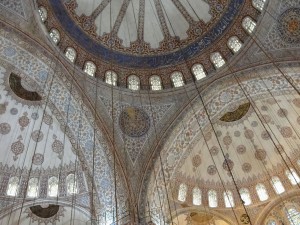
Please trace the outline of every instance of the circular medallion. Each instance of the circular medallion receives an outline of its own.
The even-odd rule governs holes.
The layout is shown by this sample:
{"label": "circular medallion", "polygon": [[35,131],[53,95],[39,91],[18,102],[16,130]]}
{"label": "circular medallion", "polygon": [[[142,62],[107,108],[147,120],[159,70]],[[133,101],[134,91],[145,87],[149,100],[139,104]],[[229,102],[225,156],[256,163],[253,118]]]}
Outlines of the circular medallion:
{"label": "circular medallion", "polygon": [[211,155],[216,156],[218,154],[219,150],[220,149],[216,146],[212,146],[214,147],[210,148],[210,151]]}
{"label": "circular medallion", "polygon": [[293,132],[291,128],[291,127],[286,126],[281,128],[280,127],[280,132],[284,138],[291,138],[293,134]]}
{"label": "circular medallion", "polygon": [[1,123],[0,126],[0,134],[5,135],[9,133],[11,129],[11,126],[7,123]]}
{"label": "circular medallion", "polygon": [[258,160],[262,161],[266,159],[266,151],[262,149],[259,149],[255,151],[255,158]]}
{"label": "circular medallion", "polygon": [[38,153],[34,154],[32,161],[33,164],[36,165],[41,165],[44,161],[44,156],[42,154]]}
{"label": "circular medallion", "polygon": [[209,175],[215,175],[217,173],[217,169],[216,166],[212,165],[210,165],[209,167],[208,165],[207,172]]}
{"label": "circular medallion", "polygon": [[192,159],[192,163],[194,167],[199,167],[201,163],[201,156],[197,154],[198,155],[195,155]]}
{"label": "circular medallion", "polygon": [[300,43],[300,8],[290,8],[284,12],[279,16],[278,23],[278,30],[281,36],[286,42],[294,44],[295,43]]}
{"label": "circular medallion", "polygon": [[236,150],[238,154],[244,154],[246,151],[246,147],[244,145],[241,145],[237,146]]}
{"label": "circular medallion", "polygon": [[42,141],[44,135],[43,135],[42,131],[37,130],[33,132],[31,136],[32,138],[35,142],[39,142]]}
{"label": "circular medallion", "polygon": [[150,127],[150,119],[147,113],[143,110],[139,108],[133,107],[126,107],[121,113],[119,119],[119,125],[122,131],[122,132],[131,137],[140,137],[146,134]]}
{"label": "circular medallion", "polygon": [[252,169],[252,168],[251,164],[247,163],[245,163],[242,165],[242,169],[245,173],[249,173]]}

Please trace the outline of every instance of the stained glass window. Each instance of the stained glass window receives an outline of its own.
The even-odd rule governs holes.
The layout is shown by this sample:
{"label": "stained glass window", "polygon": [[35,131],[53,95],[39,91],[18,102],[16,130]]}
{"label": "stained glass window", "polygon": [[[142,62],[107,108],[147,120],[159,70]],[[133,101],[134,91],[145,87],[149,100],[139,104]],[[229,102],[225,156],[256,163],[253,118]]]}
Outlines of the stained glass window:
{"label": "stained glass window", "polygon": [[181,72],[175,71],[177,72],[173,72],[171,76],[171,79],[174,87],[180,87],[184,85],[183,76]]}
{"label": "stained glass window", "polygon": [[182,183],[181,185],[180,183],[178,194],[178,200],[182,202],[184,202],[186,199],[187,190],[187,186],[186,185]]}
{"label": "stained glass window", "polygon": [[215,67],[218,68],[223,67],[221,66],[225,65],[225,61],[219,52],[215,52],[211,54],[211,60]]}
{"label": "stained glass window", "polygon": [[262,11],[264,7],[266,0],[252,0],[252,3],[254,7],[260,11]]}
{"label": "stained glass window", "polygon": [[237,38],[239,37],[234,36],[230,38],[229,37],[228,43],[228,47],[235,53],[239,51],[241,49],[242,45],[241,41]]}
{"label": "stained glass window", "polygon": [[59,31],[53,28],[53,30],[52,28],[49,34],[52,40],[55,44],[59,44],[58,43],[60,40],[60,35]]}
{"label": "stained glass window", "polygon": [[96,67],[94,63],[89,61],[88,60],[85,64],[84,68],[84,72],[91,76],[94,76],[96,71]]}
{"label": "stained glass window", "polygon": [[57,197],[58,193],[58,187],[59,181],[57,177],[51,177],[50,179],[49,177],[48,184],[48,196],[51,197]]}
{"label": "stained glass window", "polygon": [[150,77],[150,82],[151,90],[162,90],[162,86],[161,79],[159,76],[155,75],[154,75]]}
{"label": "stained glass window", "polygon": [[264,201],[268,199],[269,197],[269,196],[265,187],[263,184],[257,184],[256,187],[256,191],[258,196],[260,200],[260,201]]}
{"label": "stained glass window", "polygon": [[192,72],[196,80],[199,80],[207,76],[206,75],[206,74],[202,65],[200,64],[194,64],[192,67]]}
{"label": "stained glass window", "polygon": [[75,49],[71,47],[68,47],[66,50],[65,55],[73,64],[76,58],[76,56],[77,54]]}
{"label": "stained glass window", "polygon": [[300,179],[299,176],[294,169],[290,168],[292,169],[288,170],[285,172],[292,185],[296,185],[296,184],[300,183]]}
{"label": "stained glass window", "polygon": [[138,77],[135,75],[130,75],[127,80],[128,84],[128,88],[132,90],[136,90],[135,91],[140,89],[140,82],[139,77]]}
{"label": "stained glass window", "polygon": [[28,182],[27,195],[28,197],[33,198],[38,197],[39,186],[39,182],[38,178],[31,178],[31,180],[30,178]]}
{"label": "stained glass window", "polygon": [[193,205],[201,205],[202,200],[201,197],[201,190],[197,187],[196,186],[193,190]]}
{"label": "stained glass window", "polygon": [[116,72],[109,70],[110,71],[106,71],[105,76],[105,82],[108,84],[115,86],[117,85],[117,76]]}
{"label": "stained glass window", "polygon": [[279,178],[280,177],[272,177],[271,182],[272,185],[274,189],[277,194],[281,194],[281,193],[285,192],[285,189],[282,183]]}
{"label": "stained glass window", "polygon": [[290,225],[299,225],[300,223],[300,214],[298,210],[294,207],[288,207],[290,208],[286,209],[286,214],[287,218],[290,223]]}
{"label": "stained glass window", "polygon": [[239,190],[242,201],[243,199],[244,205],[250,205],[252,202],[249,190],[245,188],[243,188]]}
{"label": "stained glass window", "polygon": [[208,193],[208,197],[209,207],[212,207],[213,208],[218,206],[217,192],[214,190],[209,190]]}
{"label": "stained glass window", "polygon": [[252,33],[254,30],[256,26],[256,22],[250,17],[248,16],[244,18],[242,22],[242,26],[248,33]]}
{"label": "stained glass window", "polygon": [[73,174],[69,174],[66,179],[67,187],[67,192],[69,195],[76,194],[78,192],[77,183],[76,176]]}
{"label": "stained glass window", "polygon": [[225,204],[225,207],[230,208],[230,207],[234,207],[235,203],[234,205],[234,200],[233,195],[231,191],[227,191],[223,193],[224,200]]}
{"label": "stained glass window", "polygon": [[44,22],[45,22],[47,18],[47,10],[42,6],[41,6],[38,11],[41,19],[43,23]]}
{"label": "stained glass window", "polygon": [[19,187],[19,178],[17,177],[11,177],[9,180],[7,190],[7,195],[10,196],[17,196]]}

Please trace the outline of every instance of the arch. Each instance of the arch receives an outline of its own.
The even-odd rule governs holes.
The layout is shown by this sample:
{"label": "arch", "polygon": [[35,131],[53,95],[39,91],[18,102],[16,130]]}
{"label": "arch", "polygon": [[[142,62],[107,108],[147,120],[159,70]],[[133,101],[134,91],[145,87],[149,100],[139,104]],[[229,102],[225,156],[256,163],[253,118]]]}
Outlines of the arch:
{"label": "arch", "polygon": [[233,53],[236,53],[241,49],[242,45],[241,41],[240,40],[237,36],[233,36],[229,38],[227,44],[230,49],[230,51],[231,49]]}
{"label": "arch", "polygon": [[65,52],[65,56],[69,59],[70,62],[74,63],[77,55],[77,53],[75,49],[71,47],[67,47]]}
{"label": "arch", "polygon": [[193,205],[199,205],[197,206],[201,205],[202,202],[201,191],[198,187],[194,187],[193,190]]}
{"label": "arch", "polygon": [[260,201],[264,201],[268,199],[269,197],[266,187],[262,184],[260,183],[258,184],[257,184],[255,188]]}
{"label": "arch", "polygon": [[58,178],[54,176],[55,177],[50,177],[48,180],[48,191],[47,193],[49,197],[56,197],[58,196],[59,180]]}
{"label": "arch", "polygon": [[219,52],[215,52],[211,54],[210,57],[211,62],[213,63],[216,69],[221,68],[226,63],[222,56]]}
{"label": "arch", "polygon": [[14,177],[10,177],[10,180],[9,178],[6,194],[9,196],[17,196],[19,189],[19,178],[15,176]]}
{"label": "arch", "polygon": [[176,71],[172,73],[171,76],[171,80],[173,84],[174,87],[180,87],[184,85],[183,74],[181,72],[177,71]]}
{"label": "arch", "polygon": [[198,80],[202,79],[206,77],[206,71],[205,73],[204,68],[202,64],[194,64],[192,67],[192,72],[196,80]]}
{"label": "arch", "polygon": [[286,191],[285,190],[285,189],[282,183],[279,178],[280,177],[274,176],[276,177],[272,177],[271,182],[272,185],[274,189],[277,194],[281,194]]}
{"label": "arch", "polygon": [[180,183],[178,194],[178,200],[182,202],[185,202],[187,193],[187,185],[183,183],[181,185]]}
{"label": "arch", "polygon": [[266,1],[267,0],[252,0],[252,4],[254,7],[255,8],[261,12],[263,9],[265,5]]}
{"label": "arch", "polygon": [[60,34],[58,30],[54,28],[53,27],[50,31],[49,35],[52,41],[57,45],[59,43],[60,39]]}
{"label": "arch", "polygon": [[130,90],[134,90],[135,91],[140,90],[140,80],[138,76],[134,75],[130,75],[127,79],[127,85]]}
{"label": "arch", "polygon": [[39,191],[39,179],[37,178],[30,178],[28,182],[27,193],[27,197],[34,198],[38,197]]}
{"label": "arch", "polygon": [[243,188],[239,190],[240,195],[242,200],[243,200],[244,205],[246,205],[246,206],[251,204],[252,202],[249,190],[247,188]]}
{"label": "arch", "polygon": [[256,23],[250,16],[248,16],[244,18],[242,22],[242,26],[247,33],[251,34],[254,30],[255,29],[257,24]]}
{"label": "arch", "polygon": [[217,192],[214,190],[209,190],[208,193],[208,201],[209,207],[213,208],[218,207],[218,203]]}
{"label": "arch", "polygon": [[117,73],[111,70],[107,70],[109,71],[106,71],[105,76],[105,82],[108,84],[115,86],[117,85],[117,80],[118,78]]}
{"label": "arch", "polygon": [[233,195],[231,191],[228,190],[224,192],[223,195],[225,206],[227,208],[231,208],[235,206]]}
{"label": "arch", "polygon": [[68,175],[66,179],[67,193],[69,195],[77,194],[78,193],[78,189],[77,178],[75,174],[73,173],[72,173]]}
{"label": "arch", "polygon": [[96,66],[93,62],[89,61],[87,61],[84,66],[84,67],[83,71],[87,74],[91,76],[94,76],[96,71]]}
{"label": "arch", "polygon": [[47,20],[48,14],[46,9],[44,8],[46,7],[40,6],[38,10],[40,17],[42,22],[45,22]]}
{"label": "arch", "polygon": [[152,75],[150,78],[150,86],[151,90],[155,90],[154,91],[158,90],[162,90],[162,85],[161,78],[157,75]]}

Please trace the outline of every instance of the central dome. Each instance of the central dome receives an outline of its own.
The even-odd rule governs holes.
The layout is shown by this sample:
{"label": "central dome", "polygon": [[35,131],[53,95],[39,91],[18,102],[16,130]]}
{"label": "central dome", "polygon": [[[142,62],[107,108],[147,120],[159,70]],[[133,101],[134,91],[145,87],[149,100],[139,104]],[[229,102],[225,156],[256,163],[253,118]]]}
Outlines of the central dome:
{"label": "central dome", "polygon": [[148,1],[142,0],[96,0],[92,1],[78,0],[60,1],[62,0],[52,0],[50,2],[60,23],[69,36],[90,53],[106,61],[112,62],[122,66],[138,68],[154,68],[181,63],[190,58],[198,55],[215,41],[222,36],[224,32],[232,22],[242,7],[244,0],[235,1],[231,0],[203,1],[205,0],[165,0],[167,1],[153,0]]}

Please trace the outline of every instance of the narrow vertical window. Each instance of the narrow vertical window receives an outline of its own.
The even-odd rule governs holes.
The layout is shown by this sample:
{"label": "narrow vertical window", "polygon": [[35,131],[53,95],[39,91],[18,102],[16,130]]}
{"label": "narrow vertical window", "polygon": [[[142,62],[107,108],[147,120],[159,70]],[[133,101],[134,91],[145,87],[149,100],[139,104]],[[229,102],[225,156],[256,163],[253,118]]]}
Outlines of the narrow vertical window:
{"label": "narrow vertical window", "polygon": [[290,169],[285,172],[288,178],[292,185],[296,185],[296,184],[300,183],[300,179],[299,176],[294,169],[290,168],[292,169]]}
{"label": "narrow vertical window", "polygon": [[42,22],[45,22],[47,19],[47,10],[42,6],[40,7],[39,7],[38,11]]}
{"label": "narrow vertical window", "polygon": [[201,190],[197,187],[196,186],[193,190],[193,205],[201,205],[202,200],[201,197]]}
{"label": "narrow vertical window", "polygon": [[48,184],[48,196],[51,197],[57,197],[58,195],[58,187],[59,181],[57,177],[51,177],[50,179],[49,177]]}
{"label": "narrow vertical window", "polygon": [[211,57],[211,62],[214,64],[215,68],[219,68],[223,66],[224,64],[225,66],[225,61],[222,56],[219,52],[214,52],[213,54],[212,52],[210,59]]}
{"label": "narrow vertical window", "polygon": [[78,190],[76,176],[73,174],[69,174],[66,179],[67,187],[67,193],[70,195],[78,193]]}
{"label": "narrow vertical window", "polygon": [[242,45],[241,41],[237,38],[239,37],[234,36],[230,38],[229,37],[228,44],[227,42],[229,48],[235,53],[239,51],[241,49]]}
{"label": "narrow vertical window", "polygon": [[269,197],[269,196],[265,187],[263,184],[257,184],[256,187],[256,191],[258,196],[260,200],[260,201],[264,201],[268,199]]}
{"label": "narrow vertical window", "polygon": [[162,86],[161,79],[159,76],[155,75],[154,75],[150,77],[150,84],[151,90],[162,90]]}
{"label": "narrow vertical window", "polygon": [[88,60],[85,64],[84,68],[84,72],[91,76],[94,76],[96,71],[96,67],[94,63],[89,61]]}
{"label": "narrow vertical window", "polygon": [[17,196],[19,187],[19,178],[17,177],[11,177],[9,180],[7,190],[7,192],[6,192],[8,196]]}
{"label": "narrow vertical window", "polygon": [[34,198],[38,197],[39,187],[39,182],[38,178],[31,178],[30,180],[29,178],[27,192],[27,197]]}
{"label": "narrow vertical window", "polygon": [[274,189],[277,194],[281,194],[281,193],[285,192],[285,189],[282,183],[279,178],[280,177],[272,177],[271,182],[272,185]]}
{"label": "narrow vertical window", "polygon": [[182,202],[184,202],[186,199],[187,190],[187,186],[186,185],[182,183],[181,185],[180,183],[178,194],[178,200]]}
{"label": "narrow vertical window", "polygon": [[139,77],[138,77],[135,75],[130,75],[127,80],[128,84],[128,88],[135,91],[138,90],[140,90],[140,82]]}
{"label": "narrow vertical window", "polygon": [[253,32],[256,26],[256,22],[250,17],[248,16],[244,18],[242,22],[242,26],[250,35]]}
{"label": "narrow vertical window", "polygon": [[208,193],[208,197],[209,207],[213,208],[218,206],[217,192],[214,190],[209,190]]}
{"label": "narrow vertical window", "polygon": [[206,74],[202,65],[200,64],[194,64],[192,67],[192,72],[196,80],[199,80],[206,77]]}
{"label": "narrow vertical window", "polygon": [[53,28],[52,28],[49,34],[50,36],[50,37],[55,44],[58,44],[60,40],[60,34],[58,30]]}
{"label": "narrow vertical window", "polygon": [[76,56],[77,54],[75,49],[71,47],[68,47],[66,50],[65,55],[70,61],[70,62],[74,63],[76,58]]}
{"label": "narrow vertical window", "polygon": [[252,202],[250,195],[250,193],[248,189],[244,188],[243,188],[239,190],[241,198],[243,201],[244,205],[250,205]]}
{"label": "narrow vertical window", "polygon": [[171,79],[174,87],[180,87],[184,85],[183,76],[181,72],[175,71],[177,72],[173,72],[171,76]]}
{"label": "narrow vertical window", "polygon": [[105,76],[105,82],[108,84],[115,86],[117,85],[117,76],[116,72],[109,70],[110,71],[106,71]]}
{"label": "narrow vertical window", "polygon": [[225,207],[229,208],[234,207],[235,203],[234,205],[234,200],[233,195],[231,191],[225,191],[223,194],[225,205]]}
{"label": "narrow vertical window", "polygon": [[265,5],[266,0],[252,0],[252,3],[255,8],[260,11],[262,11]]}

